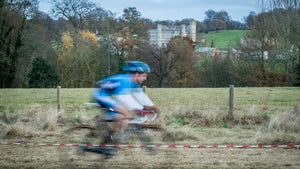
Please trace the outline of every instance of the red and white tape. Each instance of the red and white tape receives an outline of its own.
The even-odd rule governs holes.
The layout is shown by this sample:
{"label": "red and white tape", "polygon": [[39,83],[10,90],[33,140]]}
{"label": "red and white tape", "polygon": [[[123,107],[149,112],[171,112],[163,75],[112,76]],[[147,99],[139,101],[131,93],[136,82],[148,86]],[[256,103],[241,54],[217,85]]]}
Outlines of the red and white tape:
{"label": "red and white tape", "polygon": [[63,144],[43,143],[20,143],[4,142],[0,142],[0,145],[20,145],[39,146],[64,146],[83,147],[87,146],[100,147],[119,147],[138,148],[300,148],[300,145],[112,145],[84,144]]}

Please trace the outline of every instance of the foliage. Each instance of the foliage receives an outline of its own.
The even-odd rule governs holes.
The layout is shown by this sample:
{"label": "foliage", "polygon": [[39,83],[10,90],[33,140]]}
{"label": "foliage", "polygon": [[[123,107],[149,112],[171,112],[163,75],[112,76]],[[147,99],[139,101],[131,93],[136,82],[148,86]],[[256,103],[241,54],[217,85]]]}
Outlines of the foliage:
{"label": "foliage", "polygon": [[127,27],[124,27],[119,33],[115,35],[116,42],[115,42],[117,50],[118,50],[123,60],[130,60],[130,58],[135,58],[135,54],[134,49],[136,47],[137,43],[137,39],[133,34],[133,30],[132,30]]}
{"label": "foliage", "polygon": [[96,53],[99,47],[98,42],[96,36],[92,33],[88,31],[80,31],[72,36],[70,32],[64,32],[62,35],[62,43],[60,51],[58,58],[58,62],[60,67],[60,73],[61,85],[65,87],[76,87],[93,86],[96,81],[96,72],[93,70],[97,69],[98,63],[97,57]]}
{"label": "foliage", "polygon": [[[148,30],[144,19],[141,18],[141,13],[134,7],[128,7],[123,10],[123,14],[121,18],[120,19],[120,24],[123,28],[119,33],[120,37],[123,42],[121,43],[123,47],[122,48],[121,56],[122,55],[126,56],[126,60],[136,60],[140,59],[140,56],[137,56],[136,51],[137,48],[143,48],[148,38]],[[128,56],[124,55],[124,51],[125,52],[129,55]]]}
{"label": "foliage", "polygon": [[18,68],[18,64],[24,44],[24,31],[27,17],[30,17],[37,9],[37,0],[23,1],[18,1],[1,1],[0,12],[0,23],[1,27],[0,32],[0,57],[1,55],[0,64],[0,82],[3,87],[13,87]]}
{"label": "foliage", "polygon": [[237,84],[235,83],[234,82],[234,68],[233,63],[229,57],[227,57],[224,60],[216,57],[212,60],[208,59],[204,60],[201,62],[199,62],[199,66],[201,67],[200,74],[200,81],[202,86],[209,87],[226,87],[232,84]]}
{"label": "foliage", "polygon": [[[203,32],[208,33],[208,31],[216,31],[222,29],[226,29],[226,28],[230,30],[233,29],[245,29],[245,26],[241,23],[237,21],[232,21],[232,20],[226,11],[223,10],[219,11],[215,11],[211,9],[205,12],[206,17],[203,23],[204,23],[206,28],[207,28],[207,31],[204,30],[206,29],[202,29]],[[218,28],[220,29],[217,29]]]}
{"label": "foliage", "polygon": [[54,0],[54,8],[52,9],[52,13],[55,14],[56,17],[62,17],[66,18],[71,22],[73,26],[77,28],[81,28],[81,29],[85,27],[86,21],[88,17],[92,12],[94,10],[96,10],[95,4],[90,2],[87,0],[78,0],[80,1],[72,0]]}
{"label": "foliage", "polygon": [[58,83],[58,77],[55,70],[49,65],[45,59],[38,57],[32,63],[32,69],[30,73],[28,74],[29,82],[29,87],[34,88],[44,88],[55,87]]}
{"label": "foliage", "polygon": [[195,49],[192,43],[192,40],[187,37],[174,37],[169,41],[168,46],[168,56],[173,66],[173,68],[170,72],[168,79],[168,82],[170,86],[179,87],[192,87],[196,84],[196,79],[193,72],[193,67],[195,63],[194,51]]}
{"label": "foliage", "polygon": [[196,60],[194,56],[194,47],[191,40],[187,37],[180,37],[178,36],[171,39],[168,44],[166,48],[161,48],[159,49],[149,46],[143,51],[144,61],[150,64],[152,73],[150,74],[150,78],[153,78],[155,83],[149,83],[153,86],[164,87],[193,87],[197,85],[197,80],[194,75],[196,67],[194,67]]}
{"label": "foliage", "polygon": [[[38,0],[17,0],[9,1],[5,0],[0,2],[0,82],[2,87],[28,87],[28,75],[31,70],[31,62],[39,57],[44,58],[59,76],[62,87],[91,87],[98,80],[111,75],[119,73],[123,62],[127,60],[140,60],[146,62],[150,65],[152,72],[145,84],[151,87],[220,87],[232,84],[239,86],[276,86],[299,85],[299,67],[300,63],[299,50],[299,18],[300,0],[273,0],[261,5],[264,9],[262,13],[257,14],[252,11],[245,19],[247,26],[232,20],[226,11],[219,11],[209,10],[205,12],[206,18],[201,22],[197,21],[197,33],[202,32],[197,38],[201,43],[197,46],[210,46],[226,50],[225,54],[214,53],[205,55],[194,53],[194,43],[184,37],[176,37],[171,40],[166,48],[158,48],[149,43],[148,29],[153,29],[159,23],[175,26],[191,21],[185,18],[181,21],[152,21],[146,18],[142,18],[142,14],[134,7],[125,8],[122,15],[117,18],[113,12],[104,9],[89,0],[54,0],[52,14],[58,18],[54,19],[47,14],[37,10]],[[246,27],[252,30],[241,31]],[[236,48],[235,52],[230,49]],[[203,39],[207,41],[202,43]]]}
{"label": "foliage", "polygon": [[291,83],[290,82],[287,77],[291,77],[291,75],[281,72],[277,72],[269,70],[264,70],[260,69],[260,65],[255,62],[247,61],[239,61],[233,62],[228,56],[224,59],[220,58],[210,59],[206,59],[198,62],[200,68],[200,76],[201,86],[206,87],[227,87],[232,84],[236,86],[250,86],[265,87],[267,86],[271,87],[276,86],[285,86]]}
{"label": "foliage", "polygon": [[[281,79],[286,79],[285,82],[292,81],[294,85],[298,83],[293,79],[293,74],[297,79],[297,66],[300,62],[299,57],[299,51],[300,47],[299,40],[299,29],[295,28],[300,24],[299,18],[300,2],[299,0],[292,1],[278,0],[272,0],[266,3],[261,1],[263,8],[269,10],[268,12],[264,12],[257,15],[252,15],[249,19],[251,18],[251,31],[249,32],[241,45],[241,50],[247,54],[250,59],[256,62],[255,64],[258,65],[257,69],[259,72],[259,79],[262,79],[262,86],[266,85],[264,81],[268,81],[268,78],[273,76],[273,73],[280,75]],[[279,66],[283,67],[284,72],[276,70]],[[286,83],[286,85],[291,85],[290,83]]]}
{"label": "foliage", "polygon": [[226,23],[223,21],[219,19],[214,19],[212,22],[210,28],[211,26],[211,29],[216,31],[217,32],[220,30],[225,30],[226,28]]}

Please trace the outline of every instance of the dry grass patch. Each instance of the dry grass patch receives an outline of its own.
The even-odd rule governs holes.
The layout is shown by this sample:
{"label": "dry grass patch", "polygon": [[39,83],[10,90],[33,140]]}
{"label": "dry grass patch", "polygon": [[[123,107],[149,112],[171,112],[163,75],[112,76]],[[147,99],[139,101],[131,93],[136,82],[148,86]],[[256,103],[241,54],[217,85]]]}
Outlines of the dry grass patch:
{"label": "dry grass patch", "polygon": [[291,110],[287,110],[281,114],[278,115],[271,118],[270,122],[267,125],[260,128],[256,135],[258,144],[300,144],[300,113],[299,109],[297,105],[295,105]]}
{"label": "dry grass patch", "polygon": [[269,124],[269,130],[272,131],[278,131],[291,132],[300,133],[300,111],[298,106],[296,104],[293,109],[285,111],[282,115],[279,115],[272,118]]}

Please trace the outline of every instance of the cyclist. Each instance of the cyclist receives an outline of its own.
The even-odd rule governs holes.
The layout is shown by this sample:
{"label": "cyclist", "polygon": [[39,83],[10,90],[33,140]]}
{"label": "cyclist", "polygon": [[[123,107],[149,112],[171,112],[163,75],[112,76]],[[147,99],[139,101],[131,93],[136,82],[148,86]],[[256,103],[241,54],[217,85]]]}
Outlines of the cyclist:
{"label": "cyclist", "polygon": [[150,67],[146,63],[137,61],[127,61],[123,67],[123,69],[127,74],[120,74],[110,77],[104,79],[97,82],[97,87],[93,94],[94,99],[103,107],[110,110],[104,114],[105,120],[112,121],[114,122],[110,136],[107,141],[114,141],[115,134],[124,130],[127,126],[129,121],[132,117],[131,111],[147,109],[153,110],[157,113],[160,113],[159,108],[155,107],[153,103],[140,87],[139,83],[141,83],[147,79],[147,74],[150,73]]}

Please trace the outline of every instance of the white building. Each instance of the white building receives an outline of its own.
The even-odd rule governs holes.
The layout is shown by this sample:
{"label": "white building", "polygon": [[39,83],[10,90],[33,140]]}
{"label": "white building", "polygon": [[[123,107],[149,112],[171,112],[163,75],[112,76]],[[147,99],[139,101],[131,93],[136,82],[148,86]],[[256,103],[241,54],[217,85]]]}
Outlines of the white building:
{"label": "white building", "polygon": [[159,47],[166,47],[168,43],[171,38],[180,35],[178,36],[184,37],[188,37],[194,41],[192,42],[196,42],[196,21],[192,20],[189,25],[183,24],[182,24],[178,26],[168,26],[159,24],[157,25],[157,29],[153,29],[149,30],[150,39],[150,43]]}

